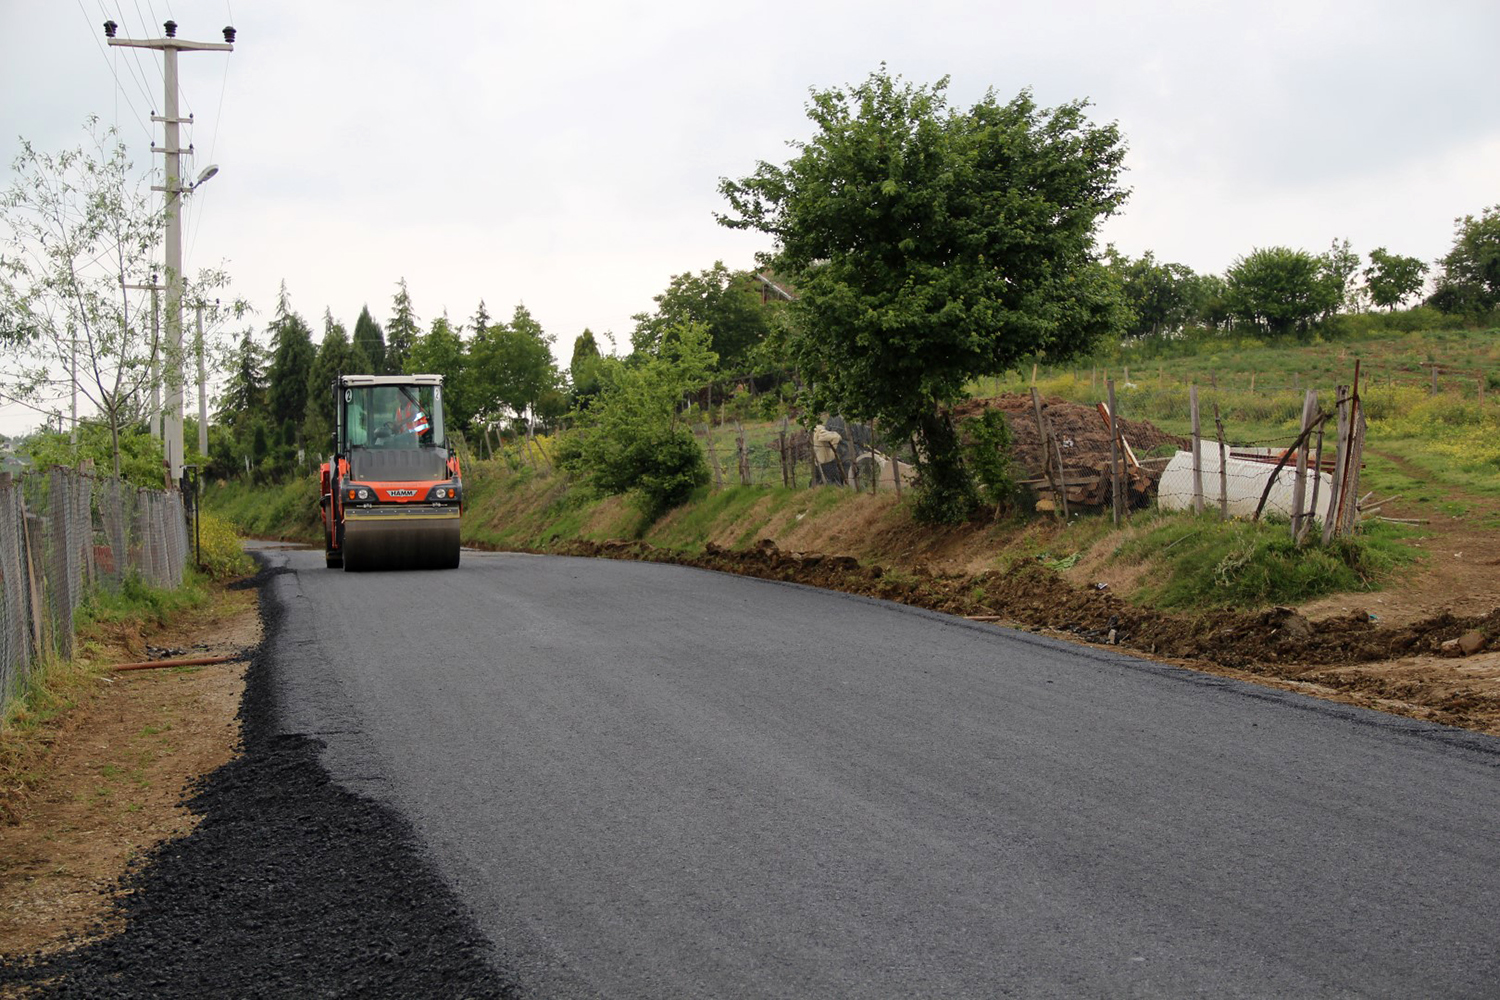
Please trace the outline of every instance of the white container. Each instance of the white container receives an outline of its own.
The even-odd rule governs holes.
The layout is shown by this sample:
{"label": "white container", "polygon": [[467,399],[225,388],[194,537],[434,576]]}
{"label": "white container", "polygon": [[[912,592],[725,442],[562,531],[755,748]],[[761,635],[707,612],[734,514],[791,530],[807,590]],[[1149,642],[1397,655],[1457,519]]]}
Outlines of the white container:
{"label": "white container", "polygon": [[[1253,516],[1268,479],[1275,469],[1275,465],[1230,458],[1226,462],[1228,507],[1230,516],[1249,518]],[[1193,461],[1191,451],[1178,451],[1159,478],[1158,506],[1166,510],[1191,510],[1193,491]],[[1289,519],[1296,476],[1295,458],[1291,458],[1280,470],[1272,487],[1262,516]],[[1202,484],[1205,510],[1216,511],[1220,501],[1219,455],[1218,445],[1205,442],[1201,452]],[[1320,473],[1317,500],[1319,521],[1327,518],[1332,503],[1332,476],[1327,473]],[[1304,507],[1311,504],[1315,477],[1310,468],[1305,474]]]}

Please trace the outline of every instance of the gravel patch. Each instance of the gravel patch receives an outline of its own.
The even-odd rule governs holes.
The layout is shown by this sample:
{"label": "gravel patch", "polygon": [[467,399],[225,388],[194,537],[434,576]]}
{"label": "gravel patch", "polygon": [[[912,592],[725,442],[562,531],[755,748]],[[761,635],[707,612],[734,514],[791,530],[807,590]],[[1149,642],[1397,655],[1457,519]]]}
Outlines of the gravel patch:
{"label": "gravel patch", "polygon": [[[190,835],[160,844],[123,878],[110,920],[122,931],[0,969],[0,994],[66,997],[402,997],[502,998],[518,996],[512,977],[492,964],[492,949],[461,903],[428,861],[409,824],[390,808],[335,785],[319,762],[319,741],[275,732],[270,638],[279,626],[280,610],[263,585],[260,600],[267,638],[253,655],[242,706],[243,755],[201,779],[186,804],[203,819]],[[260,584],[275,572],[262,570]]]}

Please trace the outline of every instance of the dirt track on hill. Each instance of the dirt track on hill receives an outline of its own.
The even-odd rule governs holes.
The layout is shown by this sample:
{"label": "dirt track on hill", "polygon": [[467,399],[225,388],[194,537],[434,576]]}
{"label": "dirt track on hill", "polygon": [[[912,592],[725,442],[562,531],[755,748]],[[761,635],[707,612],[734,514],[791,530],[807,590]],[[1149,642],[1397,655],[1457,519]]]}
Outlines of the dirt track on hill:
{"label": "dirt track on hill", "polygon": [[782,551],[767,538],[745,552],[710,544],[699,557],[636,542],[575,542],[558,550],[561,554],[667,562],[833,589],[959,615],[992,617],[996,624],[1119,647],[1201,670],[1265,682],[1276,686],[1453,726],[1500,735],[1500,652],[1455,659],[1445,656],[1444,643],[1475,631],[1487,636],[1500,636],[1500,606],[1484,615],[1460,616],[1444,613],[1399,626],[1383,626],[1361,609],[1313,622],[1292,609],[1280,608],[1251,613],[1227,611],[1188,616],[1139,608],[1106,591],[1082,590],[1040,564],[1021,564],[1009,570],[974,574],[894,573],[847,556]]}

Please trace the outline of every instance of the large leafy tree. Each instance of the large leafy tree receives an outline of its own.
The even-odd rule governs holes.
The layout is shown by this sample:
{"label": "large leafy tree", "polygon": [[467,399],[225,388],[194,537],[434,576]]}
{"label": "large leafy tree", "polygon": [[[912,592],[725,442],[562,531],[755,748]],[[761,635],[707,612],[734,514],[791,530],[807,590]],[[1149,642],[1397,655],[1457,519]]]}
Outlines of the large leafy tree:
{"label": "large leafy tree", "polygon": [[404,371],[406,358],[421,333],[404,278],[398,281],[398,290],[393,299],[392,314],[386,328],[386,346],[385,369],[389,374],[398,374]]}
{"label": "large leafy tree", "polygon": [[449,431],[467,432],[475,413],[467,347],[445,314],[434,320],[428,333],[417,339],[406,359],[405,372],[409,374],[423,373],[440,374],[444,376],[443,394],[445,418]]}
{"label": "large leafy tree", "polygon": [[1258,249],[1234,262],[1226,273],[1226,295],[1230,308],[1236,317],[1275,337],[1308,333],[1313,321],[1335,307],[1339,294],[1322,261],[1305,251],[1278,246]]}
{"label": "large leafy tree", "polygon": [[1455,220],[1455,237],[1453,246],[1441,261],[1442,268],[1433,297],[1433,303],[1448,312],[1480,312],[1500,306],[1500,204],[1483,209],[1479,217],[1468,215]]}
{"label": "large leafy tree", "polygon": [[1027,91],[1002,104],[991,91],[967,111],[948,106],[946,78],[931,86],[913,86],[880,70],[857,86],[813,92],[808,110],[815,132],[785,166],[762,162],[749,178],[720,181],[731,208],[720,223],[769,233],[776,241],[771,263],[799,287],[788,349],[808,388],[806,402],[815,410],[833,409],[856,419],[877,418],[894,438],[914,431],[921,439],[919,513],[931,520],[955,520],[967,516],[978,501],[948,411],[976,377],[1004,372],[1028,356],[1067,357],[1125,325],[1118,284],[1096,258],[1095,227],[1126,198],[1118,182],[1125,147],[1116,127],[1090,124],[1082,101],[1042,110]]}
{"label": "large leafy tree", "polygon": [[685,501],[696,488],[707,483],[708,473],[700,447],[682,418],[683,397],[711,379],[717,359],[710,346],[711,335],[705,326],[693,324],[673,329],[658,345],[638,354],[629,365],[615,357],[598,358],[599,393],[580,427],[573,431],[563,452],[569,469],[583,476],[592,488],[604,494],[630,494],[648,518],[652,519]]}
{"label": "large leafy tree", "polygon": [[780,303],[763,303],[762,296],[751,275],[745,272],[732,272],[719,260],[712,267],[696,274],[686,273],[673,276],[666,290],[654,297],[656,311],[634,315],[637,326],[631,338],[635,351],[651,350],[668,331],[692,324],[701,324],[710,332],[712,350],[718,355],[720,367],[729,372],[743,366],[753,348],[765,339],[771,328],[770,313]]}
{"label": "large leafy tree", "polygon": [[474,372],[474,391],[473,404],[478,412],[493,416],[510,415],[523,418],[534,415],[537,404],[556,390],[559,378],[551,352],[552,336],[547,334],[524,305],[518,305],[509,323],[492,325],[483,338],[476,337],[471,349]]}
{"label": "large leafy tree", "polygon": [[1140,258],[1135,260],[1119,255],[1110,255],[1110,266],[1120,280],[1125,301],[1133,316],[1127,332],[1136,337],[1157,337],[1176,332],[1195,317],[1194,312],[1195,273],[1184,264],[1158,262],[1150,250]]}
{"label": "large leafy tree", "polygon": [[356,322],[353,337],[353,344],[361,349],[370,367],[366,370],[352,373],[363,374],[381,374],[386,372],[386,343],[383,329],[372,317],[367,306],[363,306]]}
{"label": "large leafy tree", "polygon": [[1358,269],[1361,261],[1359,255],[1353,251],[1350,242],[1346,239],[1333,241],[1329,249],[1319,259],[1321,278],[1326,287],[1324,294],[1323,319],[1328,318],[1350,303],[1353,291],[1352,280]]}
{"label": "large leafy tree", "polygon": [[1423,287],[1428,266],[1419,258],[1390,253],[1383,247],[1378,247],[1370,251],[1368,264],[1363,273],[1371,300],[1375,305],[1393,310],[1404,301],[1419,294]]}

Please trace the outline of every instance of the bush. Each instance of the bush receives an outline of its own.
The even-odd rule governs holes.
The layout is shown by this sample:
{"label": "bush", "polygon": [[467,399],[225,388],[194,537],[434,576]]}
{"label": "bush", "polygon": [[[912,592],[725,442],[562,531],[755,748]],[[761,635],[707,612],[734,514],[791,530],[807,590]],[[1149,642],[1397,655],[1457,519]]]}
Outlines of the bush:
{"label": "bush", "polygon": [[200,510],[198,523],[193,541],[203,569],[216,581],[246,575],[254,571],[254,562],[243,550],[239,536],[230,522],[216,515]]}
{"label": "bush", "polygon": [[965,459],[980,488],[983,500],[997,509],[1009,506],[1016,488],[1011,466],[1011,452],[1012,436],[1008,422],[1000,410],[987,408],[979,417],[968,421],[965,427],[968,437],[965,443]]}

